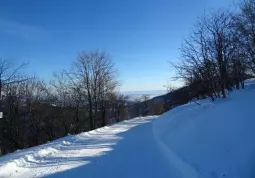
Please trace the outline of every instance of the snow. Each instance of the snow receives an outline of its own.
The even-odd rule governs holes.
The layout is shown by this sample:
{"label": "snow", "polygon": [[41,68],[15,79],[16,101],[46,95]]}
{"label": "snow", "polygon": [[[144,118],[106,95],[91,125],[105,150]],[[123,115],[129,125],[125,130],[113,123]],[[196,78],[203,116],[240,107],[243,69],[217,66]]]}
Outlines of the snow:
{"label": "snow", "polygon": [[232,92],[227,99],[218,99],[213,103],[208,100],[197,101],[202,105],[191,103],[176,108],[158,117],[153,116],[138,118],[76,135],[70,135],[64,138],[39,146],[19,151],[0,157],[0,177],[82,177],[97,178],[101,177],[108,178],[153,178],[157,177],[162,178],[219,178],[223,177],[234,178],[246,178],[255,177],[255,144],[254,140],[255,130],[255,119],[253,110],[255,101],[255,83],[252,79],[246,82],[246,89]]}
{"label": "snow", "polygon": [[172,166],[176,166],[184,177],[199,177],[203,178],[225,177],[236,178],[255,177],[254,167],[255,157],[255,144],[254,140],[255,128],[255,119],[253,110],[255,101],[255,86],[253,80],[246,83],[246,90],[231,92],[229,98],[225,99],[220,99],[213,103],[208,100],[200,101],[201,106],[195,103],[191,103],[174,109],[160,117],[154,124],[154,129],[160,143]]}

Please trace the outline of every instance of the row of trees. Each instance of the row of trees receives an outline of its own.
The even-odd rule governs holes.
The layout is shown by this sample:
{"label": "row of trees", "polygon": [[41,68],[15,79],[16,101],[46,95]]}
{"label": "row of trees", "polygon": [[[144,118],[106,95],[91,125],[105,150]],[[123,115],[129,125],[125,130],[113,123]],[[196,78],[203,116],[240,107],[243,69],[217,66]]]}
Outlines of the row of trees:
{"label": "row of trees", "polygon": [[120,121],[128,118],[126,106],[125,102],[127,97],[117,92],[119,84],[117,80],[117,72],[114,67],[114,64],[110,56],[103,52],[98,51],[88,52],[83,51],[77,58],[70,69],[55,73],[49,85],[37,77],[29,77],[22,74],[22,69],[28,64],[23,64],[17,68],[13,68],[9,62],[5,60],[0,60],[0,92],[1,94],[0,107],[3,116],[0,120],[0,154],[4,154],[17,150],[41,144],[70,134],[74,134],[104,126],[107,124]]}
{"label": "row of trees", "polygon": [[188,38],[186,38],[181,48],[181,57],[179,63],[175,64],[172,64],[176,70],[176,74],[175,79],[183,79],[188,87],[189,86],[192,96],[201,97],[210,97],[214,101],[216,97],[227,97],[226,90],[230,91],[234,89],[244,88],[244,80],[255,75],[255,0],[245,0],[240,6],[241,11],[235,14],[225,10],[219,10],[205,15],[200,19]]}

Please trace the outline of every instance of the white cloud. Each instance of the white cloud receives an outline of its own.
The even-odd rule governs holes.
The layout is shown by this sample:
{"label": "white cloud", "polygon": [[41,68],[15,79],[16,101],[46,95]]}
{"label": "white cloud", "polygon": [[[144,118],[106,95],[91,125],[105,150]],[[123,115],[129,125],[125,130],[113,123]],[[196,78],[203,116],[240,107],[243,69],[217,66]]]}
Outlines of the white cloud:
{"label": "white cloud", "polygon": [[47,32],[42,28],[36,26],[24,24],[14,21],[7,20],[1,19],[0,20],[0,33],[5,33],[10,35],[14,35],[15,36],[24,38],[28,40],[38,40],[44,38],[47,34]]}

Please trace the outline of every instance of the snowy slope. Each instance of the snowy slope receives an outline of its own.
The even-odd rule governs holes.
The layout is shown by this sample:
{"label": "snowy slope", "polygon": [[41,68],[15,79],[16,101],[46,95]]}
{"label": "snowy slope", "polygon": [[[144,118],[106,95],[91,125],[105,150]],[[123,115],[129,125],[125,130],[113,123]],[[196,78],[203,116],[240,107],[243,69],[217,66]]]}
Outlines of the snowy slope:
{"label": "snowy slope", "polygon": [[0,177],[82,177],[97,178],[101,177],[106,178],[175,178],[219,178],[223,177],[236,178],[242,178],[255,177],[255,143],[254,139],[255,131],[255,118],[253,109],[255,105],[255,85],[253,81],[248,81],[245,90],[236,91],[231,93],[228,99],[220,99],[213,103],[208,100],[198,101],[202,104],[191,103],[174,109],[157,118],[152,116],[143,118],[138,118],[78,135],[66,137],[44,145],[20,151],[0,157]]}
{"label": "snowy slope", "polygon": [[253,81],[246,82],[246,90],[242,90],[231,93],[229,99],[220,99],[213,103],[206,100],[200,101],[201,106],[194,103],[185,105],[177,108],[161,116],[154,124],[154,130],[161,146],[161,149],[168,158],[172,167],[176,167],[184,177],[191,178],[195,177],[208,178],[228,177],[233,178],[248,178],[255,177],[255,143],[254,139],[255,131],[255,116],[254,112],[255,100],[255,86]]}

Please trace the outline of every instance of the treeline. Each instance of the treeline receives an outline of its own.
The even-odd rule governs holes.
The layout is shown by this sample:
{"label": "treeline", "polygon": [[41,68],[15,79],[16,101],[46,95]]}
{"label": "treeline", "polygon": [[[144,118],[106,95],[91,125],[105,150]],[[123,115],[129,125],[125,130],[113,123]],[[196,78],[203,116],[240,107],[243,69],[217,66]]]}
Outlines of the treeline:
{"label": "treeline", "polygon": [[240,4],[240,11],[237,13],[233,13],[226,10],[218,10],[201,17],[192,31],[188,38],[186,38],[181,48],[181,55],[179,63],[172,64],[176,70],[176,74],[175,79],[182,79],[189,88],[190,90],[190,95],[197,98],[204,97],[210,97],[212,101],[220,97],[227,98],[227,92],[236,89],[244,88],[244,80],[254,76],[255,72],[255,0],[246,0]]}
{"label": "treeline", "polygon": [[120,84],[117,79],[117,71],[111,58],[108,54],[99,51],[89,52],[83,51],[77,58],[69,69],[54,74],[49,84],[45,82],[37,77],[33,77],[25,76],[23,68],[28,64],[23,64],[17,68],[13,68],[11,63],[5,60],[0,60],[0,91],[1,95],[0,108],[3,115],[0,119],[0,155],[15,151],[16,150],[26,148],[37,145],[71,134],[76,134],[85,131],[87,131],[129,118],[126,106],[126,97],[118,92],[118,87]]}

